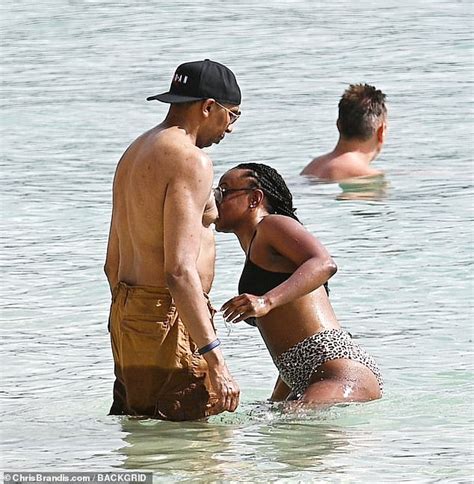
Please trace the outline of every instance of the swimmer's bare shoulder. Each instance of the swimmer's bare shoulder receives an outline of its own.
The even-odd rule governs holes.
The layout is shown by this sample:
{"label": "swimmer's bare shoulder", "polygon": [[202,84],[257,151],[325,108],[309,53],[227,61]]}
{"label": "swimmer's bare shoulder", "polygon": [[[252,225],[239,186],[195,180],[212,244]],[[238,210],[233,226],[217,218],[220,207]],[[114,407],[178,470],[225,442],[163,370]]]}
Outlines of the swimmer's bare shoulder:
{"label": "swimmer's bare shoulder", "polygon": [[313,176],[326,181],[338,181],[351,178],[377,176],[384,173],[369,166],[352,153],[346,153],[336,157],[332,152],[314,159],[300,174]]}
{"label": "swimmer's bare shoulder", "polygon": [[300,175],[305,175],[314,176],[322,179],[321,173],[323,173],[326,165],[332,158],[332,152],[314,158],[301,172]]}

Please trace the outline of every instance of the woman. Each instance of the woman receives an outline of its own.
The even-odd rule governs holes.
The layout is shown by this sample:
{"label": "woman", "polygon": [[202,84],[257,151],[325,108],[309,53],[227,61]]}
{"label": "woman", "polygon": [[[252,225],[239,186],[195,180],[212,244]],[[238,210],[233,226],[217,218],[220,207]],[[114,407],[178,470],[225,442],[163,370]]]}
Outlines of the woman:
{"label": "woman", "polygon": [[275,401],[293,399],[306,403],[332,403],[352,401],[367,401],[380,398],[382,394],[382,379],[375,361],[342,330],[336,318],[326,292],[325,284],[338,269],[322,244],[304,228],[295,215],[291,195],[283,179],[274,169],[266,165],[254,163],[244,163],[226,172],[214,192],[219,215],[215,225],[218,231],[235,233],[246,255],[246,260],[239,284],[239,295],[226,302],[221,309],[226,320],[235,323],[245,320],[257,326],[279,371],[279,376],[271,398]]}

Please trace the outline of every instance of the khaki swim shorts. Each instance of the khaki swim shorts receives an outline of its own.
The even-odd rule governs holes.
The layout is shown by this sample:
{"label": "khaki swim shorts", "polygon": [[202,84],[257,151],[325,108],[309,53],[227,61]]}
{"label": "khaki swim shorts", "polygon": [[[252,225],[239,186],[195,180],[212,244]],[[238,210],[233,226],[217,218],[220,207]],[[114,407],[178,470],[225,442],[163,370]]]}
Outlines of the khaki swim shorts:
{"label": "khaki swim shorts", "polygon": [[[145,416],[166,420],[192,420],[206,417],[218,412],[212,408],[217,399],[211,388],[207,370],[207,363],[197,351],[197,347],[180,319],[169,291],[165,288],[142,286],[129,286],[121,282],[113,290],[109,326],[115,369],[114,400],[110,411],[110,415],[122,415]],[[211,321],[215,312],[208,302]]]}

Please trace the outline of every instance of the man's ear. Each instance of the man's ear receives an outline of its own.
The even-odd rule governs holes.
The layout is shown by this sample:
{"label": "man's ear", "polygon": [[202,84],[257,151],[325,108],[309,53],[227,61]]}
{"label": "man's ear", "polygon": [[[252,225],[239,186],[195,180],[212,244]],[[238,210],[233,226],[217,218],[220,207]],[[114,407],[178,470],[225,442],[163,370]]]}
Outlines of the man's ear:
{"label": "man's ear", "polygon": [[215,103],[215,100],[211,98],[202,101],[201,106],[201,110],[204,117],[209,117],[212,107]]}
{"label": "man's ear", "polygon": [[383,144],[385,140],[387,129],[387,124],[385,121],[381,123],[381,124],[377,130],[377,139],[380,144]]}

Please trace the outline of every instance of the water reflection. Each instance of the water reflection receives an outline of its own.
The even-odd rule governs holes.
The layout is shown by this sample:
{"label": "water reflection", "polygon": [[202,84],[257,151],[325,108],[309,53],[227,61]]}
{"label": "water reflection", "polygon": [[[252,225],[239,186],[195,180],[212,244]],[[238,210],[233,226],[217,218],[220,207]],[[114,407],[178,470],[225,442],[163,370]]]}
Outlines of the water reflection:
{"label": "water reflection", "polygon": [[362,177],[346,180],[339,182],[339,186],[343,191],[335,198],[338,200],[354,200],[377,201],[383,200],[387,195],[388,183],[383,174],[372,177]]}
{"label": "water reflection", "polygon": [[[239,430],[231,425],[224,426],[210,425],[206,421],[186,422],[170,422],[154,420],[143,420],[127,418],[122,418],[121,423],[122,429],[126,434],[124,441],[126,445],[117,451],[126,457],[122,465],[125,469],[137,469],[152,470],[159,475],[178,478],[193,475],[206,474],[213,471],[217,479],[221,473],[224,478],[226,473],[219,469],[221,464],[219,456],[227,452],[234,438],[234,433]],[[198,459],[189,457],[199,455]]]}
{"label": "water reflection", "polygon": [[155,478],[165,477],[172,481],[191,477],[197,479],[205,477],[214,481],[238,481],[241,475],[248,479],[261,477],[262,472],[272,472],[287,478],[303,478],[306,472],[327,471],[330,455],[347,452],[348,440],[345,430],[335,423],[335,415],[328,411],[306,411],[289,413],[284,407],[267,404],[245,404],[241,413],[217,415],[207,421],[189,422],[170,422],[124,418],[121,422],[125,445],[117,451],[126,458],[120,466],[126,469],[140,469],[153,471]]}
{"label": "water reflection", "polygon": [[388,190],[389,184],[384,175],[376,175],[378,176],[366,177],[359,177],[337,182],[327,182],[314,177],[306,176],[302,178],[311,186],[323,187],[324,186],[334,186],[337,184],[342,191],[334,197],[337,200],[353,200],[376,201],[380,201],[384,199],[388,196]]}

